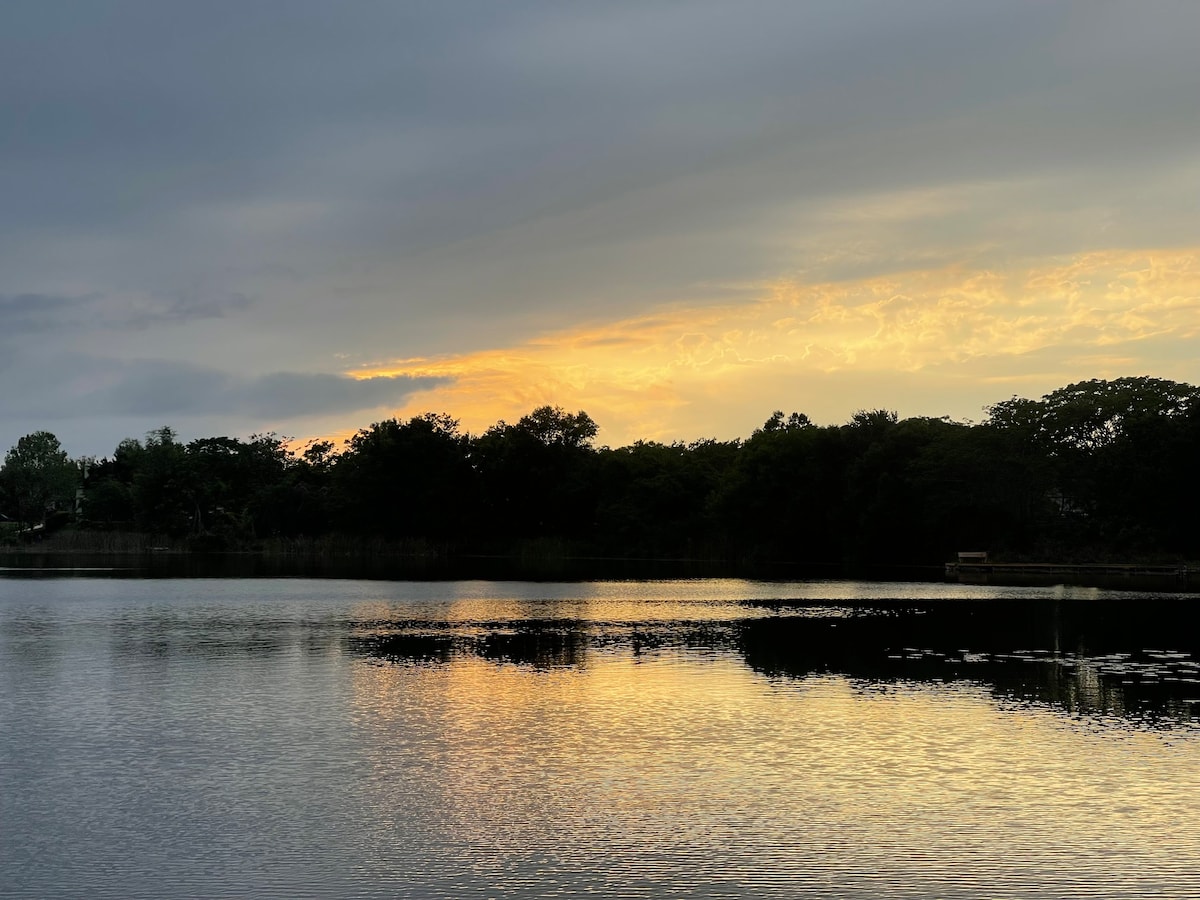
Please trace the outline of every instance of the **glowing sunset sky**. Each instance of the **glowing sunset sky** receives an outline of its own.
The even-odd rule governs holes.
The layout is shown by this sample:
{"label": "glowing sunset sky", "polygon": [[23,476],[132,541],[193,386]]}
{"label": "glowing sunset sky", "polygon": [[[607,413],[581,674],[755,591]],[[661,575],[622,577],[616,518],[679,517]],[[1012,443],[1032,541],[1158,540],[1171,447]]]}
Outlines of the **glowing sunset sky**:
{"label": "glowing sunset sky", "polygon": [[299,437],[345,433],[389,416],[448,411],[473,432],[546,403],[587,410],[601,426],[601,443],[746,436],[777,408],[838,424],[863,407],[979,420],[986,404],[1017,394],[1035,397],[1077,379],[1143,374],[1200,382],[1200,69],[1194,61],[1200,6],[1182,3],[740,2],[478,2],[406,3],[124,2],[58,4],[17,0],[0,15],[0,98],[6,124],[0,154],[0,451],[39,427],[56,432],[72,454],[108,454],[119,440],[168,423],[184,438],[272,430]]}

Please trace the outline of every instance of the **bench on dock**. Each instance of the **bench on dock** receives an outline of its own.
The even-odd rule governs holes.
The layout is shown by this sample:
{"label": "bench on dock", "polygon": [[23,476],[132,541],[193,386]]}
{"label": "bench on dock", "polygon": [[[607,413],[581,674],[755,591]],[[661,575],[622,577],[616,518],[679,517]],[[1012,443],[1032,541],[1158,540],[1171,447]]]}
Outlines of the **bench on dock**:
{"label": "bench on dock", "polygon": [[988,555],[986,551],[960,551],[956,554],[959,564],[967,563],[986,564]]}

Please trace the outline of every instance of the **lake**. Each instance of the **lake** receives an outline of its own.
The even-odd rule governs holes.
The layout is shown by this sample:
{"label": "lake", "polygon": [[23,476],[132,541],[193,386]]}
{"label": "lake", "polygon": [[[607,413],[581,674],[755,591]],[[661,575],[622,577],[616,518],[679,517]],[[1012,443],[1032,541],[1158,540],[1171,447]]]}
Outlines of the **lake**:
{"label": "lake", "polygon": [[1200,895],[1200,643],[1194,594],[1119,593],[1094,589],[836,581],[661,580],[576,582],[128,577],[137,573],[0,570],[0,895],[7,897],[432,897],[1194,898]]}

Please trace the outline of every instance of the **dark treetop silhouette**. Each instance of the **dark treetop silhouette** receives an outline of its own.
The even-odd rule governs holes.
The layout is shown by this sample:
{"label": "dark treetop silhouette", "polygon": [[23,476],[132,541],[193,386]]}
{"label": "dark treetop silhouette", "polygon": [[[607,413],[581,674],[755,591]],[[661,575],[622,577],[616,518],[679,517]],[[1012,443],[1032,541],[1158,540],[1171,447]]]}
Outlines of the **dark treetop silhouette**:
{"label": "dark treetop silhouette", "polygon": [[934,418],[903,419],[888,410],[860,410],[845,425],[818,427],[803,414],[776,412],[746,440],[663,444],[643,441],[615,449],[593,445],[598,426],[587,414],[543,406],[513,424],[500,421],[480,435],[464,434],[451,416],[433,413],[375,423],[352,437],[338,453],[330,442],[313,442],[297,455],[277,434],[205,438],[182,444],[168,427],[121,443],[110,458],[75,466],[45,431],[21,439],[0,468],[0,512],[27,525],[73,509],[76,485],[83,488],[75,529],[148,532],[199,549],[250,549],[300,540],[419,542],[447,553],[509,553],[534,544],[565,554],[649,558],[753,559],[797,563],[940,563],[963,548],[982,548],[1017,559],[1041,556],[1084,561],[1103,558],[1180,559],[1198,555],[1200,483],[1191,474],[1200,453],[1200,388],[1161,379],[1142,377],[1074,383],[1036,400],[1013,398],[989,406],[987,419],[975,425]]}

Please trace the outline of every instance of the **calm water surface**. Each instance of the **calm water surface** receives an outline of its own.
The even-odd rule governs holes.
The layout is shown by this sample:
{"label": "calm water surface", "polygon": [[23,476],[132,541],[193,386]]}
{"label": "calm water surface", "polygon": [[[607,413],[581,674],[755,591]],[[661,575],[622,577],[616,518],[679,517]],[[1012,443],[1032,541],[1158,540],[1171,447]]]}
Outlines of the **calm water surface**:
{"label": "calm water surface", "polygon": [[0,895],[7,897],[516,897],[1113,898],[1200,897],[1200,665],[1194,596],[929,584],[710,580],[568,583],[215,579],[31,578],[0,574]]}

